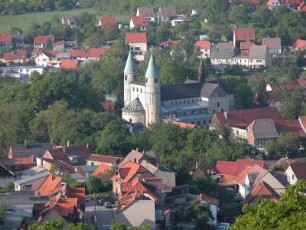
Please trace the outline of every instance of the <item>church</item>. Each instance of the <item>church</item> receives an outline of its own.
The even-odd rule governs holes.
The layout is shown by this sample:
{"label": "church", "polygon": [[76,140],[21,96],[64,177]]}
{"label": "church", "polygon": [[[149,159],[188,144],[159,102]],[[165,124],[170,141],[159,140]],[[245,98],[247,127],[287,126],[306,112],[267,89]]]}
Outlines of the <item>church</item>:
{"label": "church", "polygon": [[171,85],[160,85],[160,77],[153,53],[151,55],[145,76],[145,82],[137,82],[136,67],[130,50],[124,70],[124,107],[122,110],[122,118],[131,124],[141,124],[147,127],[153,124],[164,122],[179,121],[194,124],[198,127],[203,127],[208,126],[214,113],[232,110],[234,109],[234,96],[230,89],[224,81],[206,81],[206,76],[202,58],[199,67],[198,76],[198,80],[186,80],[183,84]]}

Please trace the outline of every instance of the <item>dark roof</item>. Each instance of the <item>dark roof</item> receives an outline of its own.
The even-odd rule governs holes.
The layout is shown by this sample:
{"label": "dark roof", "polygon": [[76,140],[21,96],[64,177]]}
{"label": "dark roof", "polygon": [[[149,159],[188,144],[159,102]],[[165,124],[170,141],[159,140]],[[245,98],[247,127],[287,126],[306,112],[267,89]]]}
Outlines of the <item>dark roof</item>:
{"label": "dark roof", "polygon": [[185,98],[193,98],[198,97],[200,96],[201,88],[201,84],[197,83],[192,83],[188,84],[168,85],[161,86],[161,101],[171,100]]}
{"label": "dark roof", "polygon": [[281,49],[281,38],[274,38],[266,37],[268,38],[263,38],[262,41],[262,45],[267,45],[268,49]]}
{"label": "dark roof", "polygon": [[250,132],[252,132],[255,139],[274,138],[278,137],[279,136],[273,120],[274,119],[268,118],[264,119],[256,119],[247,127]]}
{"label": "dark roof", "polygon": [[12,154],[15,157],[22,157],[35,155],[36,156],[42,156],[46,151],[51,149],[53,148],[53,144],[51,143],[32,143],[28,144],[16,144],[11,146]]}
{"label": "dark roof", "polygon": [[208,97],[219,87],[218,84],[212,83],[205,83],[203,87],[202,88],[201,92],[201,96],[209,98]]}
{"label": "dark roof", "polygon": [[218,45],[213,46],[211,50],[211,59],[232,59],[234,56],[235,52],[233,47],[225,46],[217,44]]}
{"label": "dark roof", "polygon": [[298,180],[305,180],[306,178],[306,162],[294,162],[290,164],[290,166],[295,175]]}

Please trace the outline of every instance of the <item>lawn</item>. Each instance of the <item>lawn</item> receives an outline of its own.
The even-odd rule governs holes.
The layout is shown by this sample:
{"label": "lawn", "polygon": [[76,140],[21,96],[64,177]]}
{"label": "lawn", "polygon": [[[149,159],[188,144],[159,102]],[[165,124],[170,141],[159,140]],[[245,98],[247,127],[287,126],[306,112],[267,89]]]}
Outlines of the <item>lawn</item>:
{"label": "lawn", "polygon": [[96,18],[103,16],[102,13],[92,8],[87,8],[89,9],[77,9],[66,11],[43,12],[18,15],[8,15],[0,16],[0,33],[9,33],[11,27],[16,27],[20,28],[24,31],[27,31],[30,26],[34,23],[42,24],[42,23],[46,21],[50,21],[53,17],[58,16],[56,17],[69,16],[77,16],[84,12],[88,12],[96,15],[98,17]]}

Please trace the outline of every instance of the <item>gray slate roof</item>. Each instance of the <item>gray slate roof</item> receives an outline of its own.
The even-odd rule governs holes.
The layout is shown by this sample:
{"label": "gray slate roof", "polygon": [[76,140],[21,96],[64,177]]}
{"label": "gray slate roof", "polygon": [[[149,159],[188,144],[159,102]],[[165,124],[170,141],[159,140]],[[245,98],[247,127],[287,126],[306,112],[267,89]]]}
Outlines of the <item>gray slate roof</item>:
{"label": "gray slate roof", "polygon": [[123,109],[126,111],[133,112],[137,112],[144,111],[144,108],[140,100],[138,99],[140,98],[135,98],[135,99]]}
{"label": "gray slate roof", "polygon": [[233,47],[221,45],[217,44],[218,45],[213,46],[211,50],[211,59],[232,59],[230,58],[234,57],[235,52]]}
{"label": "gray slate roof", "polygon": [[267,54],[267,46],[265,45],[253,45],[250,47],[249,54],[249,59],[265,59]]}
{"label": "gray slate roof", "polygon": [[139,14],[139,16],[150,17],[155,17],[155,14],[152,6],[143,6],[145,7],[140,7],[138,8]]}
{"label": "gray slate roof", "polygon": [[29,176],[27,176],[21,179],[15,181],[14,183],[17,184],[21,184],[31,181],[38,179],[42,177],[47,177],[49,174],[49,172],[42,172],[44,173],[39,173]]}
{"label": "gray slate roof", "polygon": [[247,129],[250,130],[248,129],[252,130],[253,133],[255,138],[257,139],[270,138],[275,138],[279,136],[279,135],[276,129],[273,119],[256,119],[249,125]]}
{"label": "gray slate roof", "polygon": [[51,143],[29,143],[31,144],[27,144],[27,148],[25,148],[24,144],[18,144],[11,146],[14,158],[15,157],[31,156],[33,155],[37,156],[41,156],[47,151],[45,150],[49,150],[53,148],[53,144]]}
{"label": "gray slate roof", "polygon": [[268,48],[269,49],[281,49],[281,38],[272,38],[266,37],[268,38],[263,38],[262,41],[262,45],[266,45]]}

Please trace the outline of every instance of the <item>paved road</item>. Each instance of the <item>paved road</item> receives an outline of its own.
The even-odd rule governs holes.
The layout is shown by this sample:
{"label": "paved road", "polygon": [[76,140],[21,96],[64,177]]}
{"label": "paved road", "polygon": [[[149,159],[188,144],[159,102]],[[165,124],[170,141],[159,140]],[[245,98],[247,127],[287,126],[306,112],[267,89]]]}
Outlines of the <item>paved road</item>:
{"label": "paved road", "polygon": [[[97,204],[96,209],[96,227],[100,230],[106,230],[110,229],[111,224],[115,219],[115,210],[114,208],[112,209],[101,206]],[[91,202],[86,202],[85,213],[85,222],[90,224],[93,225],[93,219],[95,212],[95,202],[93,201],[89,201]]]}

